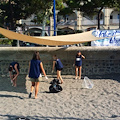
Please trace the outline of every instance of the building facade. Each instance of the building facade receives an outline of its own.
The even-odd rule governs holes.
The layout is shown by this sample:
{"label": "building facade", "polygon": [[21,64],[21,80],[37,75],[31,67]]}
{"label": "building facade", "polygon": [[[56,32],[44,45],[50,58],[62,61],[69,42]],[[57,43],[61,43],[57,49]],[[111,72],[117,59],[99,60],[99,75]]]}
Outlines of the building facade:
{"label": "building facade", "polygon": [[[98,23],[97,16],[98,15],[91,16],[93,17],[88,16],[84,16],[82,12],[76,10],[75,9],[71,15],[67,15],[65,16],[59,15],[59,11],[57,9],[56,12],[56,17],[57,25],[57,29],[65,29],[65,28],[69,30],[82,30],[84,31],[90,28],[97,28]],[[120,14],[119,12],[111,8],[105,8],[102,10],[100,22],[101,29],[119,29],[119,27],[120,19],[119,21]],[[27,26],[31,26],[38,27],[38,25],[30,21],[34,18],[34,14],[33,16],[30,16],[32,17],[26,20],[20,20],[19,23],[21,24],[25,24]],[[50,17],[50,35],[53,35],[53,17]]]}

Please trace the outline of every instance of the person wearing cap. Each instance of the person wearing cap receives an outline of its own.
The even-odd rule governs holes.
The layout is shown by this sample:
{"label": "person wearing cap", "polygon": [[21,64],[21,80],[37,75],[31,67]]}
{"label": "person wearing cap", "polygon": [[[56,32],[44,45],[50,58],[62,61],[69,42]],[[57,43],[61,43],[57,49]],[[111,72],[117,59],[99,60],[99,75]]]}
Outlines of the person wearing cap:
{"label": "person wearing cap", "polygon": [[[82,63],[82,59],[85,59],[85,55],[84,57],[81,53],[81,51],[78,51],[75,59],[75,64],[72,65],[75,65],[75,79],[81,79],[81,75]],[[79,78],[78,75],[78,70],[79,72]]]}
{"label": "person wearing cap", "polygon": [[37,97],[39,87],[39,83],[42,79],[42,77],[41,73],[43,73],[46,79],[48,79],[46,75],[45,71],[43,67],[43,65],[40,59],[40,56],[38,51],[37,51],[35,52],[34,52],[32,60],[29,62],[29,70],[28,68],[29,72],[29,73],[28,77],[31,78],[28,80],[30,80],[32,84],[31,87],[31,91],[29,95],[29,98],[31,98],[32,93],[34,89],[35,86],[35,100]]}

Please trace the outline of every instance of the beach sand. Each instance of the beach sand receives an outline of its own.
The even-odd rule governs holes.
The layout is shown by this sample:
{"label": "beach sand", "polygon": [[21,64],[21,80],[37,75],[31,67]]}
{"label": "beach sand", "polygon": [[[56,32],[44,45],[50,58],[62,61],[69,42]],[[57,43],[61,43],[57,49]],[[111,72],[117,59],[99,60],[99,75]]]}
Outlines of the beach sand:
{"label": "beach sand", "polygon": [[83,79],[81,80],[76,80],[75,81],[74,76],[63,76],[64,82],[61,86],[63,87],[63,91],[59,93],[49,93],[49,90],[50,82],[53,78],[49,75],[49,80],[45,80],[45,77],[40,83],[39,91],[38,98],[39,99],[34,99],[34,94],[33,94],[31,99],[28,98],[28,94],[30,90],[30,86],[31,84],[30,82],[25,80],[25,75],[20,75],[18,79],[18,84],[16,88],[11,86],[10,79],[7,77],[1,76],[0,79],[0,120],[16,120],[16,118],[21,117],[26,117],[30,119],[31,120],[120,120],[120,75],[115,75],[112,77],[109,76],[105,77],[103,76],[94,78],[90,77],[94,84],[94,88],[92,89],[83,89],[82,87],[82,83]]}

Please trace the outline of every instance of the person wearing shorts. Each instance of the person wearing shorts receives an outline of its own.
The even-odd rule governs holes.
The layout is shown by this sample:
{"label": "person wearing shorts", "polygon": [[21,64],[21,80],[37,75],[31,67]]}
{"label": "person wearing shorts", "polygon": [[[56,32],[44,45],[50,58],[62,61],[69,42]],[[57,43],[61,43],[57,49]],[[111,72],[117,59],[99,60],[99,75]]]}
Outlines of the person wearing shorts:
{"label": "person wearing shorts", "polygon": [[9,71],[10,77],[12,85],[15,87],[17,86],[17,78],[19,74],[20,69],[19,64],[18,62],[13,62],[11,63],[10,64],[8,69]]}
{"label": "person wearing shorts", "polygon": [[[78,51],[75,59],[75,75],[76,75],[75,79],[77,79],[77,78],[80,79],[81,79],[81,75],[82,63],[82,58],[85,59],[85,56],[82,55],[80,51]],[[79,78],[78,77],[78,69],[79,71]]]}
{"label": "person wearing shorts", "polygon": [[39,82],[41,81],[42,77],[41,73],[43,73],[46,79],[48,79],[46,75],[45,70],[44,70],[42,62],[41,63],[39,52],[34,52],[32,60],[29,62],[29,73],[28,77],[31,78],[28,80],[30,80],[32,84],[31,87],[31,91],[29,95],[29,98],[31,98],[32,93],[34,89],[35,86],[35,100],[37,97],[39,86]]}
{"label": "person wearing shorts", "polygon": [[61,81],[61,85],[63,82],[63,80],[61,76],[61,72],[63,68],[63,65],[61,61],[60,62],[60,58],[59,60],[55,54],[53,57],[54,62],[53,60],[53,65],[52,74],[54,72],[54,68],[56,68],[57,74],[57,79]]}

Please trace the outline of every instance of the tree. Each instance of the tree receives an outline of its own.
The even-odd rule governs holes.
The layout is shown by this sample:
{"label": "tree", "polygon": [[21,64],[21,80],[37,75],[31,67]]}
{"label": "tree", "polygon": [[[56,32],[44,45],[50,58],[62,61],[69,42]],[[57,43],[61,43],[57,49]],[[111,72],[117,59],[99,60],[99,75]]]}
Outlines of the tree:
{"label": "tree", "polygon": [[100,18],[101,12],[104,7],[112,7],[112,8],[118,5],[118,1],[120,0],[66,0],[66,3],[68,7],[68,9],[73,10],[77,9],[78,10],[82,11],[83,13],[88,15],[92,15],[96,13],[97,13],[98,17],[98,29],[100,29]]}
{"label": "tree", "polygon": [[[46,21],[49,25],[49,18],[52,14],[53,16],[53,0],[33,0],[32,2],[33,6],[36,6],[34,14],[36,15],[36,18],[32,21],[35,21],[40,24],[42,23],[42,36],[44,36],[45,32]],[[56,9],[60,10],[64,8],[63,1],[64,0],[56,0]]]}
{"label": "tree", "polygon": [[118,11],[119,11],[119,30],[120,28],[120,0],[115,0],[114,8]]}
{"label": "tree", "polygon": [[[46,20],[49,24],[49,21],[48,20],[50,15],[52,15],[53,4],[53,0],[0,0],[0,18],[4,18],[5,19],[0,19],[0,21],[1,25],[5,23],[8,23],[5,25],[10,27],[10,29],[15,29],[16,25],[16,21],[21,19],[25,19],[29,17],[30,17],[30,15],[34,14],[36,16],[35,19],[32,20],[35,22],[43,25],[43,33],[42,33],[44,36],[44,31],[46,23]],[[63,4],[63,0],[56,0],[56,9],[62,9],[64,7]]]}
{"label": "tree", "polygon": [[31,5],[30,1],[28,0],[3,0],[5,1],[1,0],[0,1],[0,12],[1,10],[0,14],[0,18],[4,18],[2,19],[0,19],[0,21],[3,25],[5,23],[8,25],[5,25],[10,27],[10,29],[15,29],[16,23],[16,21],[21,19],[25,19],[31,15],[32,11],[29,10],[29,9]]}

